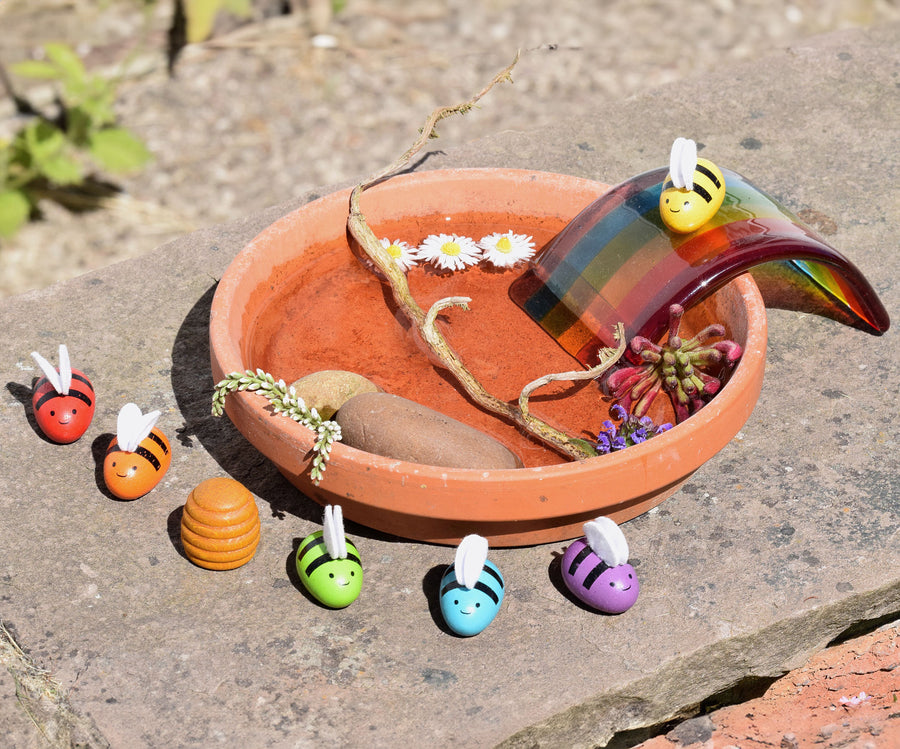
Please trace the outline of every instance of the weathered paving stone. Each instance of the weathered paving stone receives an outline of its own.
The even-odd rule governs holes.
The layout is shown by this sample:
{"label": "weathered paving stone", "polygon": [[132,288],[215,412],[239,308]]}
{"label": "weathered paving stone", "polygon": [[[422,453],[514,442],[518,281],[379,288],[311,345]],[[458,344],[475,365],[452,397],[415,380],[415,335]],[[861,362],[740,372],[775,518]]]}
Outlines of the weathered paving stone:
{"label": "weathered paving stone", "polygon": [[445,467],[493,469],[518,468],[522,465],[517,456],[496,440],[480,431],[427,407],[404,398],[386,393],[365,393],[348,400],[334,418],[341,425],[343,443],[361,450],[400,460]]}

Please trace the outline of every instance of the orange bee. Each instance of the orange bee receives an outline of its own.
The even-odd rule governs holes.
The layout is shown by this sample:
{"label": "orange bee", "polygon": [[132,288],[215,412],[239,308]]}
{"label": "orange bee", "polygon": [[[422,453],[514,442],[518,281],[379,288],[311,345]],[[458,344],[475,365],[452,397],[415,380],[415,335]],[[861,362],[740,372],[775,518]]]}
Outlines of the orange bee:
{"label": "orange bee", "polygon": [[136,404],[128,403],[119,411],[116,436],[109,445],[104,461],[103,472],[106,485],[110,492],[120,499],[132,500],[147,494],[159,483],[171,464],[171,450],[169,441],[155,425],[160,415],[158,409],[143,415]]}

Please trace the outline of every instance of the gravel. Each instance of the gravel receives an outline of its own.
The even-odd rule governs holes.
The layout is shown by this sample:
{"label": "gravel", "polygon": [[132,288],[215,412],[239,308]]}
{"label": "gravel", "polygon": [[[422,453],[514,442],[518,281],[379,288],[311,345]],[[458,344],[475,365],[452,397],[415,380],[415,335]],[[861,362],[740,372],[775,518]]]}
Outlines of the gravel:
{"label": "gravel", "polygon": [[[136,0],[5,0],[0,6],[0,60],[7,64],[34,54],[43,40],[63,39],[75,44],[91,69],[119,76],[118,110],[122,124],[142,136],[155,158],[140,174],[115,180],[123,191],[96,210],[75,214],[46,199],[41,204],[42,217],[0,245],[0,295],[13,295],[147,252],[184,232],[227,221],[285,201],[319,186],[355,182],[394,160],[414,140],[419,126],[434,107],[464,101],[514,58],[517,48],[524,53],[514,72],[515,85],[496,89],[469,115],[442,123],[436,147],[448,147],[495,132],[549,126],[587,112],[602,113],[603,104],[794,44],[815,33],[900,19],[896,1],[812,0],[699,0],[677,4],[666,2],[547,0],[349,0],[338,14],[314,25],[302,2],[288,15],[270,15],[281,3],[255,1],[254,18],[242,23],[223,15],[211,40],[185,48],[171,77],[166,68],[165,43],[172,3],[155,2],[145,16]],[[52,90],[20,79],[14,83],[42,106],[52,105]],[[0,102],[0,138],[21,125],[7,100]]]}

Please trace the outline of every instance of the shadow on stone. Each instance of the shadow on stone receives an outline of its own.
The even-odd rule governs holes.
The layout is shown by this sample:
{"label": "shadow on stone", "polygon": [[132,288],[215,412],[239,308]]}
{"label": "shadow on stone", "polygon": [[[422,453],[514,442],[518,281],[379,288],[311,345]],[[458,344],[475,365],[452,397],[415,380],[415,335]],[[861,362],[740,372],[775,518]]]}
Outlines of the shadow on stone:
{"label": "shadow on stone", "polygon": [[874,619],[867,619],[853,623],[831,640],[826,647],[832,647],[871,633],[886,625],[892,624],[900,622],[900,611],[895,611]]}
{"label": "shadow on stone", "polygon": [[[13,397],[23,405],[26,418],[29,425],[36,434],[44,441],[50,444],[56,444],[45,435],[38,425],[34,413],[32,406],[33,384],[29,387],[16,382],[8,382],[5,387]],[[38,379],[34,378],[33,382]]]}
{"label": "shadow on stone", "polygon": [[238,481],[254,494],[269,503],[273,517],[283,518],[289,513],[306,520],[321,522],[321,510],[318,505],[301,494],[282,476],[274,466],[245,439],[226,416],[214,417],[211,413],[211,401],[215,384],[212,380],[208,331],[210,309],[216,287],[215,283],[196,302],[180,326],[173,345],[171,378],[173,391],[185,424],[176,431],[175,437],[184,449],[192,450],[196,439],[222,469],[224,474]]}
{"label": "shadow on stone", "polygon": [[181,539],[181,523],[184,507],[183,505],[178,505],[169,515],[167,519],[167,533],[172,544],[178,554],[185,560],[190,561],[185,553]]}
{"label": "shadow on stone", "polygon": [[94,462],[94,475],[95,483],[99,492],[108,499],[115,501],[132,501],[130,500],[122,500],[111,493],[107,487],[103,473],[103,469],[106,452],[115,435],[111,433],[103,433],[95,438],[91,444],[91,448],[92,458]]}
{"label": "shadow on stone", "polygon": [[432,566],[424,576],[422,582],[422,590],[427,602],[430,614],[436,626],[444,633],[453,637],[460,637],[449,628],[446,623],[440,609],[440,583],[448,567],[446,564]]}
{"label": "shadow on stone", "polygon": [[[240,433],[226,415],[215,417],[211,414],[212,397],[215,386],[212,377],[210,361],[209,326],[210,310],[216,287],[214,283],[197,301],[182,322],[173,344],[171,377],[172,387],[184,424],[175,431],[175,438],[186,451],[194,449],[196,440],[219,465],[224,474],[238,481],[256,496],[268,503],[273,517],[283,518],[288,514],[316,523],[322,523],[322,507],[304,495],[281,475],[277,468]],[[345,519],[346,534],[381,540],[399,540],[394,536],[379,532]]]}
{"label": "shadow on stone", "polygon": [[615,734],[602,749],[627,749],[655,737],[665,735],[673,741],[685,746],[691,743],[707,741],[714,727],[707,714],[724,707],[742,703],[762,696],[774,682],[779,679],[781,675],[770,677],[747,676],[736,683],[708,697],[698,705],[684,709],[680,717],[650,726],[622,731]]}

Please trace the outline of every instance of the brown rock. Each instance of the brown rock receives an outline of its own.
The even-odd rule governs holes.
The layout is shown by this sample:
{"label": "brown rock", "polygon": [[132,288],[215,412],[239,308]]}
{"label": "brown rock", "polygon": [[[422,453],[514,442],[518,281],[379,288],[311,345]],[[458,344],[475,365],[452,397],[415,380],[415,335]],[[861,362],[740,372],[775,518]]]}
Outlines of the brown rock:
{"label": "brown rock", "polygon": [[324,370],[309,374],[295,381],[292,385],[308,407],[315,408],[324,419],[331,419],[335,412],[349,399],[362,393],[382,391],[379,387],[361,375],[352,372],[339,370]]}
{"label": "brown rock", "polygon": [[516,455],[496,440],[480,431],[431,409],[401,397],[385,393],[365,393],[352,398],[344,404],[335,417],[342,430],[341,442],[361,450],[392,458],[429,465],[459,468],[495,469],[523,467]]}

